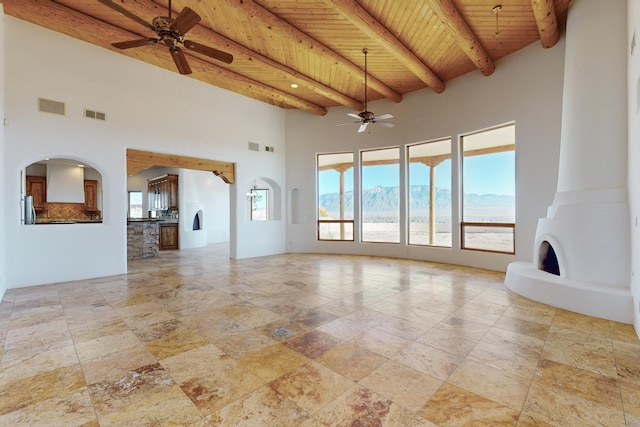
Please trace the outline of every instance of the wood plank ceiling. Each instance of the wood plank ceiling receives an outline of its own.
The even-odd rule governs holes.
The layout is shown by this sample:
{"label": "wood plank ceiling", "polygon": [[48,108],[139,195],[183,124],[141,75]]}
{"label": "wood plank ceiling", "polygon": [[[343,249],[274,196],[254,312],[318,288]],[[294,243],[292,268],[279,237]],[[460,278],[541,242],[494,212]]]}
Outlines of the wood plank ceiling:
{"label": "wood plank ceiling", "polygon": [[[438,93],[445,91],[447,81],[470,72],[494,73],[496,61],[538,40],[546,48],[555,45],[563,28],[571,0],[506,0],[497,14],[494,10],[501,0],[177,0],[172,1],[173,19],[187,6],[203,19],[187,33],[186,39],[230,53],[234,58],[232,64],[226,64],[188,49],[182,48],[193,73],[182,77],[196,79],[283,108],[295,108],[323,116],[329,107],[341,105],[360,112],[364,107],[364,48],[368,48],[368,100],[387,98],[400,103],[404,94],[427,87]],[[151,30],[96,0],[1,0],[6,14],[175,72],[176,66],[167,47],[160,43],[122,50],[114,48],[111,43],[156,36]],[[167,16],[168,0],[111,0],[148,23],[156,16]]]}

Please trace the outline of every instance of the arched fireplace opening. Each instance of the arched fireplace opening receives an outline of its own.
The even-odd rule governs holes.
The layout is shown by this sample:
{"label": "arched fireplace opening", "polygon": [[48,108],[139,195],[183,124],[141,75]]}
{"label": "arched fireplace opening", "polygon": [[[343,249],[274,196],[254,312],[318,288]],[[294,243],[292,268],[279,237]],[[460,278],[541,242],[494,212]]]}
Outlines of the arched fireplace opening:
{"label": "arched fireplace opening", "polygon": [[202,223],[201,219],[202,215],[202,211],[200,210],[194,215],[193,224],[192,230],[201,230],[202,228]]}
{"label": "arched fireplace opening", "polygon": [[560,269],[558,260],[555,252],[551,244],[547,241],[543,241],[540,247],[539,252],[539,269],[552,274],[560,276]]}

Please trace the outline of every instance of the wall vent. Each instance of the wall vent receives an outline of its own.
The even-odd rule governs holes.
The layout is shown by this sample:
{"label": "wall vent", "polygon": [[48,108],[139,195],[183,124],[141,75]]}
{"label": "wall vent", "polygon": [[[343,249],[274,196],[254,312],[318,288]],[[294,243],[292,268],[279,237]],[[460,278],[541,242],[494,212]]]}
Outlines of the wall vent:
{"label": "wall vent", "polygon": [[106,121],[106,114],[101,112],[93,111],[94,110],[85,109],[85,117],[104,121],[105,119]]}
{"label": "wall vent", "polygon": [[259,150],[259,144],[254,142],[249,142],[248,144],[248,148],[250,151],[254,151],[258,152]]}
{"label": "wall vent", "polygon": [[64,116],[66,114],[65,103],[63,102],[42,98],[38,98],[38,111],[50,113]]}
{"label": "wall vent", "polygon": [[269,152],[273,152],[275,151],[273,146],[265,146],[265,150]]}

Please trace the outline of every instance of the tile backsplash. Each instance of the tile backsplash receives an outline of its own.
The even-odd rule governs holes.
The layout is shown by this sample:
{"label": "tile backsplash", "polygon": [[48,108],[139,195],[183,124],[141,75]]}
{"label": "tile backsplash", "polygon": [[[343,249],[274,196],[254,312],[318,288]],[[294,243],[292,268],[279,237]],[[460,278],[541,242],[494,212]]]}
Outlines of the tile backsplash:
{"label": "tile backsplash", "polygon": [[46,203],[47,210],[44,212],[39,212],[36,219],[36,223],[65,220],[86,220],[97,219],[101,218],[101,214],[97,214],[98,218],[96,218],[96,214],[88,214],[83,211],[84,205],[83,203]]}

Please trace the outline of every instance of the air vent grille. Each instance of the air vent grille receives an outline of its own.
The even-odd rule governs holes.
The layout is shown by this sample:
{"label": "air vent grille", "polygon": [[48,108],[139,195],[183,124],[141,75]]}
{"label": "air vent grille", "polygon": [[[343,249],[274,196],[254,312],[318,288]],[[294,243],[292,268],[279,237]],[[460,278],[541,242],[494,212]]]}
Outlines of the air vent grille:
{"label": "air vent grille", "polygon": [[105,119],[106,121],[106,114],[101,112],[93,111],[94,110],[85,109],[85,117],[104,121]]}
{"label": "air vent grille", "polygon": [[248,144],[248,148],[250,151],[254,151],[258,152],[259,150],[259,144],[254,142],[249,142]]}
{"label": "air vent grille", "polygon": [[63,102],[42,98],[38,98],[38,110],[41,112],[45,112],[64,116],[66,114],[65,103]]}

